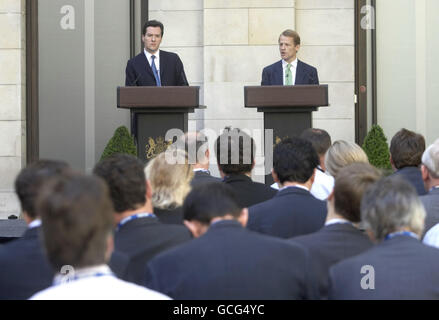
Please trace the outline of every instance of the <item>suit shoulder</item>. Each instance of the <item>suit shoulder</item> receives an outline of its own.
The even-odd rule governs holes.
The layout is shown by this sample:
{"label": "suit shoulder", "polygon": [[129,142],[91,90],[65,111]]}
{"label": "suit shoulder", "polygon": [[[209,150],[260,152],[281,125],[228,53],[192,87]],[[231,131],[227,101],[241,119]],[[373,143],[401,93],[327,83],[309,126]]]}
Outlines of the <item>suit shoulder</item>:
{"label": "suit shoulder", "polygon": [[282,60],[280,60],[270,65],[266,66],[263,70],[270,70],[276,68],[276,66],[277,66],[282,63]]}
{"label": "suit shoulder", "polygon": [[315,68],[315,67],[300,60],[299,61],[298,63],[302,64],[302,66],[306,69],[318,70]]}

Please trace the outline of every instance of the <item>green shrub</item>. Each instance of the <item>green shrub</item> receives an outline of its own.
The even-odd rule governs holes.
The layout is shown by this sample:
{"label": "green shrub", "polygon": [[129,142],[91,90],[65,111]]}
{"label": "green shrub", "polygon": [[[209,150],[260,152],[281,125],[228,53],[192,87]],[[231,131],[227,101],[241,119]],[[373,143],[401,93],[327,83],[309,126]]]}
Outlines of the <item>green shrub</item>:
{"label": "green shrub", "polygon": [[390,162],[390,156],[388,144],[382,128],[378,125],[373,125],[370,131],[367,135],[365,139],[362,147],[368,157],[371,164],[378,168],[386,170],[391,170],[392,168]]}
{"label": "green shrub", "polygon": [[135,146],[134,139],[130,134],[128,130],[125,126],[120,126],[115,132],[113,136],[109,141],[101,157],[101,161],[113,155],[118,153],[125,154],[129,154],[137,157],[137,147]]}

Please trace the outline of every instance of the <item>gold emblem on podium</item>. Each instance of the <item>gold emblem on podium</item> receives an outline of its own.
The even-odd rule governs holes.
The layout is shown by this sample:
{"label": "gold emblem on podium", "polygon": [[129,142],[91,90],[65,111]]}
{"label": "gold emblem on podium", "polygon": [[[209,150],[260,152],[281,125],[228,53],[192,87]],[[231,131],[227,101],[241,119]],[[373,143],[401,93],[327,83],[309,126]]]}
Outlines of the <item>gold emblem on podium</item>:
{"label": "gold emblem on podium", "polygon": [[166,151],[169,146],[173,144],[171,140],[167,141],[162,137],[161,136],[156,139],[149,137],[148,142],[146,146],[146,159],[149,160],[153,158],[159,154]]}

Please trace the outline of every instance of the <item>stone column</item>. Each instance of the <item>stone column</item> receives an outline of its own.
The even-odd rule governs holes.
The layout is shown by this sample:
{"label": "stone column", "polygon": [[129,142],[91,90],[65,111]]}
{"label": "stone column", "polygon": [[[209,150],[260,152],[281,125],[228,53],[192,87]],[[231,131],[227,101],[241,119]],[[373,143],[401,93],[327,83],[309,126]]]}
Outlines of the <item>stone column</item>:
{"label": "stone column", "polygon": [[19,215],[20,211],[19,204],[14,191],[14,181],[17,174],[25,164],[26,149],[25,144],[25,140],[26,124],[25,119],[26,109],[25,86],[25,0],[5,0],[0,2],[0,96],[0,219],[6,219],[11,215]]}

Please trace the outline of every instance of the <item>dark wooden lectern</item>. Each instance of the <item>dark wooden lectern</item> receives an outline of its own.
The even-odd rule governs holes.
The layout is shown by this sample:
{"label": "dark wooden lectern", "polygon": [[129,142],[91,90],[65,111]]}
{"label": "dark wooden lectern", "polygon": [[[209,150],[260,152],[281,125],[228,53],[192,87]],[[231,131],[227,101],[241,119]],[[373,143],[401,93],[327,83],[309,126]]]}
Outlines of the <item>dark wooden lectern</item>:
{"label": "dark wooden lectern", "polygon": [[[257,108],[259,112],[264,112],[264,128],[273,130],[274,145],[283,139],[289,137],[298,136],[306,129],[312,127],[312,112],[317,111],[318,107],[329,106],[328,101],[328,85],[299,85],[295,86],[252,86],[244,88],[245,93],[245,108]],[[266,184],[274,183],[270,175],[266,175]],[[266,162],[266,166],[272,166]]]}
{"label": "dark wooden lectern", "polygon": [[131,131],[135,138],[139,158],[145,162],[148,161],[156,155],[164,151],[168,145],[174,141],[165,141],[166,133],[171,129],[179,129],[183,132],[188,132],[188,113],[192,113],[196,108],[205,108],[199,105],[199,87],[118,87],[117,92],[117,107],[131,110]]}

